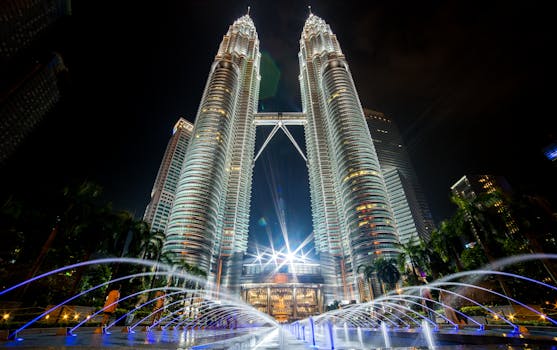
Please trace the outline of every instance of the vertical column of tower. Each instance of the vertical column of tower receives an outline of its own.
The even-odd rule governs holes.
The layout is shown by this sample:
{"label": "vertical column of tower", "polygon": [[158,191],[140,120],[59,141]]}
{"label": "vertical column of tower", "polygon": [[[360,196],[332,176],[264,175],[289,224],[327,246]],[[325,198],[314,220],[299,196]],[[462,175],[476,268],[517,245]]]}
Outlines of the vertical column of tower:
{"label": "vertical column of tower", "polygon": [[316,46],[321,46],[323,41],[315,27],[306,23],[300,42],[300,51],[299,55],[300,67],[300,81],[303,109],[307,116],[307,123],[305,127],[306,146],[308,157],[308,167],[315,246],[322,264],[322,271],[326,286],[324,293],[326,301],[345,299],[346,275],[342,261],[347,254],[343,245],[343,229],[341,213],[336,196],[333,172],[334,165],[330,155],[328,139],[328,127],[325,117],[322,92],[319,88],[318,77],[320,71],[321,61],[320,55],[315,55]]}
{"label": "vertical column of tower", "polygon": [[352,269],[356,270],[359,265],[368,264],[370,260],[369,253],[378,254],[394,255],[398,251],[396,246],[398,242],[392,213],[376,153],[372,142],[351,75],[344,57],[333,53],[328,55],[328,60],[322,71],[322,82],[327,104],[327,114],[331,132],[331,142],[334,156],[337,161],[336,177],[339,183],[344,208],[344,214],[349,232],[349,238],[352,255]]}
{"label": "vertical column of tower", "polygon": [[[314,232],[321,242],[328,242],[320,250],[328,248],[332,253],[339,246],[342,256],[336,269],[340,270],[344,285],[344,299],[356,298],[356,273],[358,266],[371,263],[374,257],[381,254],[393,255],[397,252],[395,244],[397,240],[394,223],[377,157],[364,117],[356,90],[349,69],[336,38],[327,23],[311,13],[303,29],[301,44],[302,96],[306,100],[304,106],[308,115],[308,133],[313,132],[317,142],[308,147],[308,155],[316,159],[319,170],[315,170],[310,177],[314,221],[323,217],[315,211],[337,212],[337,217],[340,221],[340,230],[332,230],[326,226],[315,226],[323,232]],[[330,169],[319,163],[319,159],[327,158]],[[320,202],[314,202],[314,194]],[[320,188],[324,194],[319,198]],[[335,198],[332,202],[326,198]],[[338,238],[340,244],[334,244]]]}
{"label": "vertical column of tower", "polygon": [[244,254],[247,249],[253,164],[255,145],[255,132],[254,115],[257,111],[260,77],[259,72],[260,60],[259,43],[254,25],[250,17],[246,15],[236,21],[229,32],[230,37],[227,50],[232,53],[235,61],[240,68],[240,88],[236,105],[236,111],[233,121],[226,168],[227,172],[226,189],[223,197],[222,216],[222,225],[219,229],[219,248],[216,254],[215,278],[218,285],[233,289],[238,286]]}
{"label": "vertical column of tower", "polygon": [[217,241],[217,229],[222,202],[226,189],[226,166],[231,135],[231,127],[235,114],[238,95],[240,87],[242,70],[238,66],[237,60],[229,48],[232,25],[223,40],[211,69],[195,122],[192,139],[188,148],[185,161],[177,188],[175,198],[166,232],[167,238],[162,253],[171,253],[175,263],[184,262],[198,267],[209,273]]}

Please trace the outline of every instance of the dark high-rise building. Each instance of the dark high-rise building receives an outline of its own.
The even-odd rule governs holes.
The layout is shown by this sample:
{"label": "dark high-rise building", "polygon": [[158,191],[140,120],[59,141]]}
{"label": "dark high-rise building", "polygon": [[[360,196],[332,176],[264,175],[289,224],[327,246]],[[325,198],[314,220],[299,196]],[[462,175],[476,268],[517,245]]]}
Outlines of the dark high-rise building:
{"label": "dark high-rise building", "polygon": [[33,129],[54,106],[60,99],[59,77],[66,69],[60,56],[56,54],[46,64],[36,64],[31,71],[0,94],[0,163],[6,160],[16,149],[21,142]]}
{"label": "dark high-rise building", "polygon": [[401,244],[415,244],[419,242],[418,238],[427,241],[434,226],[432,216],[427,202],[423,193],[398,129],[394,122],[382,113],[368,109],[364,109],[366,120],[377,154],[382,172],[384,176],[389,197],[397,225],[397,230]]}
{"label": "dark high-rise building", "polygon": [[151,199],[146,209],[144,216],[144,220],[150,224],[152,232],[161,231],[165,231],[172,206],[176,189],[184,161],[187,148],[192,134],[193,124],[181,117],[174,126],[172,135],[169,141],[154,184],[151,194]]}
{"label": "dark high-rise building", "polygon": [[1,0],[0,5],[0,63],[7,61],[18,55],[23,50],[31,46],[34,41],[43,34],[55,21],[64,16],[71,14],[71,0]]}
{"label": "dark high-rise building", "polygon": [[19,144],[54,106],[60,98],[60,73],[67,71],[59,54],[49,52],[52,43],[47,39],[45,43],[43,38],[57,20],[71,13],[70,0],[2,0],[0,4],[0,163],[6,160],[15,150]]}

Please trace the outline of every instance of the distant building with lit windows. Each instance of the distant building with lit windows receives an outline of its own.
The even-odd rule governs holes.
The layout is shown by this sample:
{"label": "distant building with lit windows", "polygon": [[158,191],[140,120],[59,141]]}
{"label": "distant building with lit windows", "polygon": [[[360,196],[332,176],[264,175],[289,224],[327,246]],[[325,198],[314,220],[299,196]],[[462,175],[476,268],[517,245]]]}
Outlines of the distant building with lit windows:
{"label": "distant building with lit windows", "polygon": [[399,238],[402,244],[419,244],[418,238],[427,241],[434,226],[432,216],[424,194],[422,191],[399,131],[394,122],[382,113],[368,109],[363,109],[367,123],[385,181],[390,202],[396,221]]}
{"label": "distant building with lit windows", "polygon": [[63,93],[67,69],[60,55],[54,52],[53,38],[46,38],[46,33],[51,33],[55,23],[61,18],[71,14],[71,0],[1,0],[0,5],[0,163],[4,163],[12,155],[27,136],[41,123],[43,119],[58,103]]}
{"label": "distant building with lit windows", "polygon": [[161,231],[165,230],[173,203],[176,189],[181,171],[185,158],[187,146],[191,138],[193,128],[193,124],[181,117],[174,126],[172,135],[169,141],[162,161],[151,193],[151,198],[144,215],[144,220],[150,224],[152,232]]}
{"label": "distant building with lit windows", "polygon": [[15,152],[20,144],[55,106],[61,98],[61,87],[63,79],[63,75],[67,70],[61,56],[54,53],[48,62],[36,64],[28,71],[9,86],[4,91],[0,91],[0,164]]}
{"label": "distant building with lit windows", "polygon": [[23,50],[31,46],[55,21],[64,16],[71,14],[71,0],[2,0],[0,3],[0,63],[10,60],[18,55]]}
{"label": "distant building with lit windows", "polygon": [[[512,193],[512,189],[510,185],[503,176],[489,175],[465,175],[450,187],[453,194],[468,201],[472,201],[482,194],[490,194],[497,191],[504,195],[508,195]],[[499,200],[494,203],[494,207],[498,215],[500,215],[507,229],[507,234],[513,234],[518,232],[518,226],[515,219],[512,216],[508,208]],[[476,239],[479,239],[476,229],[472,222],[472,230],[476,237]]]}

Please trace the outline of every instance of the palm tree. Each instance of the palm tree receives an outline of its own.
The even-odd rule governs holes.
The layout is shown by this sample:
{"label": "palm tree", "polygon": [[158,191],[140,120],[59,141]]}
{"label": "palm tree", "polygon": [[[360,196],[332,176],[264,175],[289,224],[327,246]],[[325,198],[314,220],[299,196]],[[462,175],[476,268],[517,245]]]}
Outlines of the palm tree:
{"label": "palm tree", "polygon": [[158,261],[160,256],[165,239],[166,238],[164,232],[159,230],[155,232],[150,232],[150,234],[142,240],[140,245],[140,249],[139,249],[141,253],[139,255],[142,259],[146,259]]}
{"label": "palm tree", "polygon": [[460,253],[460,249],[457,248],[457,243],[460,237],[465,236],[465,220],[463,216],[457,213],[447,220],[441,222],[438,229],[432,231],[430,241],[433,249],[441,258],[446,264],[454,260],[457,272],[463,270],[462,264],[459,257]]}
{"label": "palm tree", "polygon": [[[362,265],[358,266],[357,271],[358,273],[362,273],[368,284],[372,298],[377,294],[384,293],[394,288],[395,284],[401,279],[401,275],[397,267],[396,260],[391,258],[379,258],[372,261],[371,265]],[[381,283],[379,291],[375,292],[374,283],[378,279]]]}
{"label": "palm tree", "polygon": [[94,215],[95,203],[102,192],[102,188],[98,185],[88,181],[86,181],[76,186],[68,186],[63,189],[62,194],[62,203],[60,212],[54,221],[54,224],[47,239],[44,243],[29,272],[27,278],[33,277],[40,269],[47,255],[54,243],[58,235],[59,231],[65,231],[66,239],[66,243],[77,230]]}
{"label": "palm tree", "polygon": [[[398,267],[400,271],[406,271],[407,281],[412,285],[418,284],[418,277],[420,277],[422,273],[429,269],[429,256],[430,254],[429,249],[420,239],[419,244],[399,244],[400,253],[397,258],[398,262]],[[416,242],[417,238],[412,238],[409,242]],[[410,264],[410,269],[407,268],[408,261]]]}
{"label": "palm tree", "polygon": [[507,255],[503,248],[504,241],[509,239],[516,240],[517,223],[510,211],[514,201],[510,197],[497,190],[489,193],[483,193],[472,199],[464,199],[454,195],[451,199],[458,207],[457,212],[466,217],[471,231],[490,262]]}
{"label": "palm tree", "polygon": [[391,258],[378,258],[373,263],[377,276],[382,283],[388,287],[383,289],[386,291],[394,289],[396,284],[400,279],[401,275],[396,265],[396,260]]}
{"label": "palm tree", "polygon": [[[465,222],[459,222],[460,227],[455,226],[456,229],[461,229],[468,226],[476,238],[477,242],[480,246],[489,262],[493,262],[504,255],[503,249],[505,238],[509,237],[505,223],[505,218],[497,208],[507,207],[504,205],[505,197],[498,191],[494,191],[489,193],[483,193],[470,200],[465,199],[458,196],[452,196],[451,200],[457,205],[458,209],[453,217],[466,218]],[[509,295],[508,287],[505,281],[498,275],[496,279],[504,295]]]}

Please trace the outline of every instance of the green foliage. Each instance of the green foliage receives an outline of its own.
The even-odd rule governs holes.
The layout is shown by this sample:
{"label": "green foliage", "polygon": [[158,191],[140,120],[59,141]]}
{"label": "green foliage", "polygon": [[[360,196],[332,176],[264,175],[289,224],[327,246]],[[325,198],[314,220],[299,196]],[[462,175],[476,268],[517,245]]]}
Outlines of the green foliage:
{"label": "green foliage", "polygon": [[553,324],[552,323],[548,321],[538,320],[522,320],[518,319],[520,320],[515,321],[516,324],[526,326],[553,326]]}
{"label": "green foliage", "polygon": [[[0,278],[7,286],[53,269],[98,257],[123,256],[147,259],[158,259],[164,238],[161,232],[151,233],[149,225],[141,220],[136,220],[130,212],[113,210],[110,203],[103,201],[101,186],[89,181],[85,181],[65,186],[61,191],[47,195],[48,201],[9,198],[0,205],[0,236],[7,238],[0,251]],[[116,277],[144,271],[143,267],[135,267],[128,264],[114,264],[92,267],[83,267],[35,282],[27,288],[22,299],[28,304],[39,305],[58,302],[70,296]],[[78,300],[86,304],[103,301],[106,293],[105,288],[100,288]],[[128,292],[139,286],[149,285],[146,281],[135,282],[126,287]]]}
{"label": "green foliage", "polygon": [[384,283],[388,285],[392,288],[400,279],[401,275],[399,271],[396,266],[396,260],[390,259],[378,258],[373,263],[374,267],[377,273],[378,278]]}
{"label": "green foliage", "polygon": [[469,316],[486,316],[488,313],[485,309],[479,306],[464,306],[460,308],[461,312]]}
{"label": "green foliage", "polygon": [[[483,193],[470,200],[454,196],[450,198],[457,207],[455,213],[448,219],[441,222],[438,228],[432,232],[429,245],[444,264],[436,264],[430,253],[430,266],[433,273],[446,274],[456,271],[467,270],[479,268],[489,262],[508,256],[530,253],[552,253],[557,252],[557,218],[553,215],[554,211],[546,200],[536,196],[532,196],[516,194],[512,195],[504,194],[498,191]],[[517,264],[508,268],[509,271],[525,275],[539,275],[539,280],[543,280],[550,276],[557,284],[557,263],[550,260],[541,260],[541,269],[533,269]],[[472,242],[476,242],[476,246],[471,249],[464,249],[463,243]]]}
{"label": "green foliage", "polygon": [[358,267],[358,272],[363,271],[365,278],[372,279],[373,275],[376,274],[378,279],[387,285],[388,289],[393,289],[395,284],[401,279],[401,275],[397,267],[397,263],[395,259],[378,258],[378,259],[373,260],[371,265],[362,265]]}
{"label": "green foliage", "polygon": [[483,251],[480,246],[476,245],[473,248],[464,249],[461,255],[461,259],[462,265],[464,269],[469,270],[478,269],[487,264],[487,260]]}
{"label": "green foliage", "polygon": [[[112,278],[112,273],[109,265],[96,265],[88,267],[83,277],[82,276],[80,291],[84,291],[89,289],[100,284],[107,282]],[[106,292],[107,294],[108,284],[91,292],[87,293],[78,300],[85,305],[95,305],[105,300]]]}

